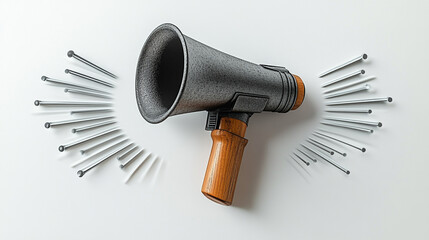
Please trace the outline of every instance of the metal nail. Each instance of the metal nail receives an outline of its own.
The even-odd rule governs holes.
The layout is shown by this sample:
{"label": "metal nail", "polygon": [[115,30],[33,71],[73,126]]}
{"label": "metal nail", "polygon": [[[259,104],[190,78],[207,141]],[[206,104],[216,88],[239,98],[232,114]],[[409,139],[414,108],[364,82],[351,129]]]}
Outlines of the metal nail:
{"label": "metal nail", "polygon": [[112,104],[113,103],[103,102],[80,102],[62,101],[49,101],[35,100],[34,102],[35,106],[83,106],[87,107],[94,106],[100,107],[101,106],[111,106]]}
{"label": "metal nail", "polygon": [[88,161],[90,159],[94,158],[94,156],[100,155],[100,154],[105,152],[112,148],[117,146],[123,143],[128,141],[130,139],[126,138],[125,139],[121,139],[121,140],[114,143],[96,152],[90,156],[87,157],[76,162],[71,165],[71,167],[75,167],[83,163],[84,162]]}
{"label": "metal nail", "polygon": [[85,174],[92,169],[108,159],[121,151],[127,147],[128,146],[123,146],[103,157],[97,160],[85,167],[78,171],[77,174],[80,177],[84,176],[84,174]]}
{"label": "metal nail", "polygon": [[308,150],[312,152],[321,158],[329,163],[342,171],[348,175],[349,173],[350,175],[350,171],[342,167],[331,160],[326,156],[325,156],[321,153],[319,153],[316,151],[312,149],[305,145],[301,144],[301,146],[302,146]]}
{"label": "metal nail", "polygon": [[318,145],[315,143],[307,139],[306,141],[311,144],[328,153],[331,155],[334,155],[334,151],[333,151],[322,146]]}
{"label": "metal nail", "polygon": [[[145,150],[143,149],[142,149],[135,154],[129,159],[125,162],[121,164],[120,163],[120,168],[122,169],[129,165],[130,163],[136,159],[137,159],[137,157]],[[144,159],[141,164],[149,158],[150,155],[151,157],[151,153],[147,155]]]}
{"label": "metal nail", "polygon": [[310,137],[309,138],[310,140],[329,149],[330,149],[335,152],[345,157],[347,156],[347,154],[339,151],[333,148],[322,143],[321,142],[314,139]]}
{"label": "metal nail", "polygon": [[390,97],[383,97],[381,98],[361,99],[347,100],[343,100],[341,101],[329,102],[325,104],[329,106],[338,105],[350,104],[367,103],[384,102],[392,102],[394,98]]}
{"label": "metal nail", "polygon": [[358,87],[341,91],[336,92],[329,94],[326,95],[325,98],[326,99],[342,96],[363,91],[366,91],[370,89],[372,87],[368,84],[365,84],[365,85]]}
{"label": "metal nail", "polygon": [[59,146],[59,151],[62,152],[69,148],[97,138],[101,137],[114,132],[119,131],[120,131],[120,129],[116,127],[109,129],[83,138],[74,142],[62,145]]}
{"label": "metal nail", "polygon": [[106,95],[90,91],[84,90],[82,90],[76,89],[67,88],[64,90],[67,94],[68,92],[71,93],[80,94],[94,97],[108,99],[114,99],[110,96]]}
{"label": "metal nail", "polygon": [[348,113],[366,113],[371,114],[373,111],[370,109],[328,109],[324,110],[327,112],[331,112]]}
{"label": "metal nail", "polygon": [[94,149],[107,143],[115,139],[125,136],[125,134],[118,134],[120,135],[113,136],[107,139],[93,145],[85,149],[80,150],[80,151],[82,155],[93,150]]}
{"label": "metal nail", "polygon": [[[362,147],[362,148],[349,143],[341,140],[337,138],[321,133],[317,131],[316,130],[313,134],[313,135],[318,137],[321,138],[333,140],[343,144],[359,150],[362,152],[366,152],[366,148]],[[324,131],[326,131],[325,129]]]}
{"label": "metal nail", "polygon": [[70,74],[77,77],[91,81],[105,86],[113,88],[114,86],[114,84],[98,79],[91,76],[86,75],[66,68],[65,73]]}
{"label": "metal nail", "polygon": [[54,126],[58,126],[62,125],[71,124],[83,122],[100,120],[112,118],[114,118],[114,116],[96,116],[98,117],[83,118],[67,120],[52,122],[47,122],[44,124],[45,128],[49,128]]}
{"label": "metal nail", "polygon": [[118,78],[116,75],[100,67],[93,63],[78,55],[72,50],[69,50],[67,54],[68,57],[73,58],[95,69],[113,78]]}
{"label": "metal nail", "polygon": [[110,95],[111,93],[103,91],[89,87],[76,84],[60,80],[51,78],[44,76],[43,76],[40,78],[44,81],[51,83],[55,85],[59,85],[73,87],[81,89],[88,90],[101,93]]}
{"label": "metal nail", "polygon": [[[133,170],[132,171],[127,178],[126,177],[125,183],[129,183],[128,182],[134,175],[143,165],[151,155],[150,153],[149,155],[144,158],[142,162],[139,163],[137,167]],[[158,158],[156,156],[154,159],[148,167],[146,172],[148,172],[156,161],[157,161]]]}
{"label": "metal nail", "polygon": [[[292,153],[297,157],[304,163],[308,166],[311,164],[307,161],[306,161],[298,155],[296,153]],[[290,156],[291,158],[295,160],[291,154]]]}
{"label": "metal nail", "polygon": [[299,149],[297,149],[298,151],[309,159],[313,161],[313,162],[317,162],[317,159],[309,155],[303,151]]}
{"label": "metal nail", "polygon": [[75,133],[84,131],[91,130],[101,127],[109,125],[116,123],[117,122],[113,120],[111,121],[106,121],[98,123],[92,124],[91,124],[84,126],[76,128],[71,129],[72,133]]}
{"label": "metal nail", "polygon": [[333,84],[343,81],[350,78],[361,74],[365,74],[365,70],[361,69],[363,70],[358,70],[344,75],[327,82],[323,84],[322,83],[322,87],[326,87]]}
{"label": "metal nail", "polygon": [[336,121],[347,122],[351,123],[355,123],[360,124],[373,126],[382,127],[382,123],[381,122],[373,121],[368,121],[353,119],[340,118],[334,117],[324,117],[324,119]]}
{"label": "metal nail", "polygon": [[138,149],[138,146],[134,146],[134,147],[128,150],[121,155],[117,157],[117,160],[121,160],[125,158],[126,157],[135,150]]}
{"label": "metal nail", "polygon": [[363,54],[346,62],[330,69],[320,74],[319,77],[320,78],[329,74],[340,69],[352,64],[359,61],[364,60],[368,58],[367,54]]}
{"label": "metal nail", "polygon": [[114,110],[110,108],[102,108],[100,109],[90,109],[74,110],[70,111],[70,114],[89,113],[93,113],[104,112],[111,112]]}
{"label": "metal nail", "polygon": [[356,81],[346,84],[330,89],[323,92],[325,94],[335,91],[350,87],[358,84],[363,83],[368,81],[373,80],[376,78],[375,76],[372,76]]}
{"label": "metal nail", "polygon": [[354,126],[346,124],[342,124],[334,122],[322,122],[320,123],[326,125],[331,126],[343,128],[354,130],[370,133],[373,133],[373,130],[371,129],[359,127]]}

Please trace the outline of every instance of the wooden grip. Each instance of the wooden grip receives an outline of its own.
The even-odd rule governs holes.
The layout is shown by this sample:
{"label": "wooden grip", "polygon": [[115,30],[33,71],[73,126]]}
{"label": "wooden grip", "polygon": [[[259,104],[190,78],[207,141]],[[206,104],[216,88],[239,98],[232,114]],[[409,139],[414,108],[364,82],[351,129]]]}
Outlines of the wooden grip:
{"label": "wooden grip", "polygon": [[213,130],[211,135],[213,143],[201,191],[209,199],[223,205],[231,205],[240,167],[244,149],[248,141],[244,137],[247,126],[244,122],[233,118],[223,117],[220,122],[219,129]]}

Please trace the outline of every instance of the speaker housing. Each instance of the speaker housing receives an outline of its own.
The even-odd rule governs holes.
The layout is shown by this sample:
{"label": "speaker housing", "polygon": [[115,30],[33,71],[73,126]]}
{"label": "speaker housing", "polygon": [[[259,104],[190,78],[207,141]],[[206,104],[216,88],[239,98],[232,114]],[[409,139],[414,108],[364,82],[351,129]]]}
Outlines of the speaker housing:
{"label": "speaker housing", "polygon": [[[286,112],[296,107],[298,91],[297,81],[302,83],[300,78],[291,74],[283,67],[255,64],[224,53],[197,41],[183,34],[175,25],[167,23],[159,26],[150,34],[141,51],[137,66],[135,86],[137,103],[140,112],[144,119],[151,123],[160,123],[170,116],[191,112],[206,110],[211,111],[256,113],[263,111]],[[304,94],[298,103],[301,104]]]}

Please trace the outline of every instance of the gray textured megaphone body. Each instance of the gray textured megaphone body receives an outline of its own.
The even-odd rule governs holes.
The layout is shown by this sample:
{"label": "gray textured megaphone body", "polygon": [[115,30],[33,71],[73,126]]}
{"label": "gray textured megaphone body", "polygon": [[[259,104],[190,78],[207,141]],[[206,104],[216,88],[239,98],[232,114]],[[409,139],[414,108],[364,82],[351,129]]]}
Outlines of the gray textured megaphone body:
{"label": "gray textured megaphone body", "polygon": [[170,116],[204,110],[208,111],[206,130],[212,130],[213,145],[202,189],[203,194],[215,202],[227,205],[231,205],[242,156],[247,140],[244,136],[249,118],[252,114],[264,111],[270,111],[283,113],[298,108],[304,100],[305,88],[301,79],[283,67],[254,64],[224,53],[199,42],[185,35],[175,26],[171,24],[163,24],[154,30],[147,39],[142,49],[138,62],[136,76],[136,95],[138,107],[142,116],[150,123],[158,123]]}

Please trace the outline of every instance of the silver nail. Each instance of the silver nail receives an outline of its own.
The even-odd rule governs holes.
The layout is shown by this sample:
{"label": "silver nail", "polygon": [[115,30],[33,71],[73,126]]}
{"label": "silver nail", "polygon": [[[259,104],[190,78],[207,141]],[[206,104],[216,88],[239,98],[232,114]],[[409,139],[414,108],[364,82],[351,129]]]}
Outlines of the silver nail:
{"label": "silver nail", "polygon": [[382,127],[382,123],[381,122],[373,121],[368,121],[353,119],[340,118],[334,117],[324,117],[324,119],[336,121],[347,122],[351,123],[355,123],[360,124],[373,126]]}
{"label": "silver nail", "polygon": [[80,177],[84,176],[84,174],[85,174],[92,169],[108,159],[121,151],[127,147],[128,146],[123,146],[103,157],[97,160],[85,167],[78,171],[77,174]]}
{"label": "silver nail", "polygon": [[[362,152],[366,152],[366,148],[362,147],[362,148],[349,143],[341,140],[337,138],[321,133],[317,131],[316,130],[313,134],[313,135],[318,137],[321,138],[333,140],[339,142],[343,144],[359,150]],[[325,129],[324,131],[326,131]]]}
{"label": "silver nail", "polygon": [[119,128],[115,127],[92,135],[83,138],[74,142],[62,145],[59,146],[59,151],[62,152],[69,148],[97,138],[101,137],[106,135],[120,130]]}
{"label": "silver nail", "polygon": [[309,138],[310,140],[329,149],[330,149],[335,152],[345,157],[347,156],[347,154],[339,151],[333,148],[322,143],[321,142],[314,139],[310,137]]}
{"label": "silver nail", "polygon": [[104,112],[111,112],[114,110],[110,108],[101,108],[99,109],[90,109],[74,110],[70,111],[70,114],[89,113]]}
{"label": "silver nail", "polygon": [[98,79],[81,73],[68,69],[67,70],[66,68],[65,73],[70,74],[77,77],[94,82],[105,86],[113,88],[114,86],[114,84]]}
{"label": "silver nail", "polygon": [[93,63],[78,55],[72,50],[70,50],[69,52],[68,50],[67,56],[75,59],[97,70],[111,77],[116,79],[117,77],[116,75],[100,67]]}
{"label": "silver nail", "polygon": [[322,122],[320,123],[326,125],[331,126],[343,128],[354,130],[370,133],[373,133],[373,130],[371,129],[359,127],[354,126],[346,124],[342,124],[334,122]]}
{"label": "silver nail", "polygon": [[327,82],[323,84],[322,83],[322,87],[326,87],[333,84],[343,81],[350,78],[361,74],[365,74],[365,70],[361,69],[363,70],[358,70],[344,75]]}
{"label": "silver nail", "polygon": [[135,150],[138,149],[138,146],[134,146],[134,147],[128,150],[121,155],[117,157],[117,160],[121,160],[125,158],[126,157]]}
{"label": "silver nail", "polygon": [[350,89],[345,89],[347,90],[340,91],[325,95],[325,99],[327,99],[342,96],[351,94],[363,91],[366,91],[370,89],[371,88],[369,84],[365,84],[365,85],[358,87]]}
{"label": "silver nail", "polygon": [[330,154],[330,155],[334,155],[334,151],[333,151],[322,146],[318,145],[315,143],[307,139],[306,141],[311,144],[324,151]]}
{"label": "silver nail", "polygon": [[317,159],[309,155],[303,151],[299,149],[297,149],[298,151],[309,159],[313,161],[313,162],[317,162]]}
{"label": "silver nail", "polygon": [[68,82],[61,80],[51,78],[44,76],[43,76],[40,78],[44,81],[51,83],[55,85],[59,85],[73,87],[91,91],[98,92],[104,94],[108,94],[110,95],[111,93],[103,91],[96,89],[95,89],[91,87],[84,86],[73,83]]}
{"label": "silver nail", "polygon": [[332,112],[349,113],[366,113],[371,114],[373,111],[370,109],[327,109],[324,111],[328,112]]}
{"label": "silver nail", "polygon": [[330,69],[320,74],[319,77],[320,78],[327,75],[331,73],[347,66],[356,62],[367,59],[368,58],[367,54],[363,54],[346,62]]}
{"label": "silver nail", "polygon": [[356,81],[346,84],[330,89],[323,92],[325,94],[335,91],[350,87],[358,84],[363,83],[368,81],[373,80],[376,78],[375,76],[372,76]]}
{"label": "silver nail", "polygon": [[341,101],[329,102],[325,104],[329,106],[338,105],[350,104],[367,103],[384,102],[392,102],[394,98],[390,97],[383,97],[381,98],[361,99],[347,100],[343,100]]}
{"label": "silver nail", "polygon": [[92,124],[91,124],[84,126],[76,128],[71,129],[72,133],[75,133],[84,131],[91,130],[101,127],[109,125],[116,123],[117,122],[113,120],[111,121],[106,121],[98,123]]}
{"label": "silver nail", "polygon": [[112,104],[113,103],[103,102],[80,102],[62,101],[49,101],[35,100],[34,103],[37,106],[88,106],[86,107],[93,106],[111,106]]}
{"label": "silver nail", "polygon": [[[129,165],[132,161],[133,161],[145,150],[143,149],[142,149],[135,154],[129,159],[125,162],[121,164],[120,163],[120,168],[122,169]],[[147,155],[142,162],[142,163],[151,156],[151,153]]]}
{"label": "silver nail", "polygon": [[105,152],[112,148],[117,146],[123,143],[128,141],[130,139],[126,138],[125,139],[121,139],[121,140],[114,143],[96,152],[90,156],[87,157],[72,164],[71,167],[75,167],[91,159],[95,156],[100,155],[100,154]]}
{"label": "silver nail", "polygon": [[[297,157],[299,158],[297,159],[299,159],[308,166],[311,164],[307,161],[306,161],[298,155],[296,153],[292,153]],[[295,160],[291,154],[290,156],[291,158]]]}
{"label": "silver nail", "polygon": [[51,122],[47,122],[44,124],[45,128],[49,128],[55,126],[78,123],[90,121],[102,120],[105,119],[114,118],[114,116],[96,116],[98,117],[82,118],[67,120]]}
{"label": "silver nail", "polygon": [[110,96],[106,95],[90,91],[77,89],[66,88],[64,91],[67,93],[69,92],[70,93],[80,94],[94,97],[108,99],[114,99]]}
{"label": "silver nail", "polygon": [[118,134],[120,135],[113,136],[107,139],[93,145],[85,149],[80,150],[80,151],[82,155],[93,150],[94,149],[107,143],[115,139],[125,136],[125,134]]}
{"label": "silver nail", "polygon": [[309,147],[302,144],[300,145],[302,146],[308,150],[312,152],[321,158],[329,163],[342,171],[347,174],[350,174],[350,171],[342,167],[331,160],[326,156],[325,156],[321,153],[319,153],[316,151],[310,148]]}
{"label": "silver nail", "polygon": [[[127,183],[133,176],[143,165],[151,155],[150,153],[149,155],[148,155],[144,158],[142,162],[139,163],[137,167],[133,170],[132,171],[130,175],[126,178],[125,183]],[[156,161],[157,161],[158,157],[155,157],[153,161],[152,161],[148,167],[146,172],[148,172]]]}

